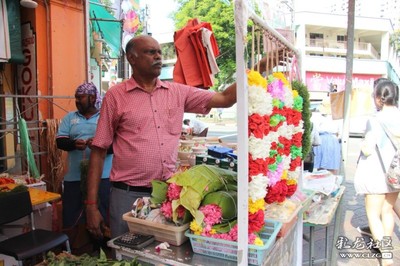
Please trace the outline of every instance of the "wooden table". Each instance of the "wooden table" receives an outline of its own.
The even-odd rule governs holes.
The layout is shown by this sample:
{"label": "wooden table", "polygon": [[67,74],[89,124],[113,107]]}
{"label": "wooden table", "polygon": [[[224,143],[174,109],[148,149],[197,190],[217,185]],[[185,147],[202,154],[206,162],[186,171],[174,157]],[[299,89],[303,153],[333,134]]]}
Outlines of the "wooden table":
{"label": "wooden table", "polygon": [[[35,206],[44,203],[50,202],[61,198],[61,195],[57,193],[50,192],[36,188],[32,187],[28,187],[28,189],[30,196],[32,204],[32,206]],[[4,184],[6,185],[1,185],[0,187],[7,187],[8,189],[12,189],[16,187],[18,184]]]}

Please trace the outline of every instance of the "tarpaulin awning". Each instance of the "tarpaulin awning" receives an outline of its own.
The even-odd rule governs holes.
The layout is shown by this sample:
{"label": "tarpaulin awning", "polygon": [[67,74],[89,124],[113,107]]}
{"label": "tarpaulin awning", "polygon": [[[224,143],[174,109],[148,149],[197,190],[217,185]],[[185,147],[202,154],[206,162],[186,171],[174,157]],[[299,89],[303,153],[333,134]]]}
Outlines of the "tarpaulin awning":
{"label": "tarpaulin awning", "polygon": [[116,19],[113,15],[108,12],[104,6],[97,0],[90,0],[90,6],[89,10],[91,25],[91,31],[97,32],[99,36],[104,39],[108,47],[110,48],[108,52],[109,58],[119,58],[121,55],[122,21]]}
{"label": "tarpaulin awning", "polygon": [[25,62],[25,57],[22,51],[21,27],[20,12],[20,5],[19,1],[10,0],[6,0],[7,11],[8,15],[8,19],[9,33],[10,43],[11,57],[8,62],[21,64]]}

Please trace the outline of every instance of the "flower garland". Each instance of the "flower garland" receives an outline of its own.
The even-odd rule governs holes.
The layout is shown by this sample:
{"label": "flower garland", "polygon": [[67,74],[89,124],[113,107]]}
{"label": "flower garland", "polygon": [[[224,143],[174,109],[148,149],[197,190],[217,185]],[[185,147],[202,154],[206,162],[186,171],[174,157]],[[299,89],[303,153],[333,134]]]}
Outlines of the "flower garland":
{"label": "flower garland", "polygon": [[[297,188],[297,180],[301,170],[302,144],[303,125],[302,116],[303,99],[298,95],[297,91],[291,89],[290,84],[282,73],[278,72],[268,76],[267,80],[255,71],[248,71],[247,75],[248,79],[249,111],[248,127],[249,137],[249,201],[251,204],[260,200],[267,203],[282,202],[288,197],[294,194]],[[264,207],[257,205],[259,209],[251,210],[255,213]]]}
{"label": "flower garland", "polygon": [[[264,211],[267,203],[282,202],[289,196],[293,195],[297,188],[297,180],[301,170],[303,122],[301,113],[303,104],[302,99],[295,90],[291,89],[289,83],[282,73],[274,73],[265,79],[257,72],[248,70],[249,114],[248,124],[249,152],[248,156],[249,166],[248,233],[249,244],[263,246],[263,240],[258,236],[265,224]],[[194,234],[237,242],[238,225],[237,227],[236,213],[232,214],[229,210],[237,210],[236,201],[236,196],[232,196],[237,190],[225,190],[228,186],[215,186],[211,191],[209,186],[220,179],[212,179],[212,183],[199,185],[194,179],[204,180],[201,173],[188,175],[192,168],[179,175],[187,175],[184,179],[177,175],[167,181],[168,185],[165,195],[166,200],[162,203],[161,212],[167,219],[178,220],[184,220],[189,210],[194,219],[190,223],[190,229]],[[192,191],[196,191],[197,204],[187,204],[193,200]],[[207,169],[202,169],[202,174]],[[208,166],[196,166],[204,168]]]}

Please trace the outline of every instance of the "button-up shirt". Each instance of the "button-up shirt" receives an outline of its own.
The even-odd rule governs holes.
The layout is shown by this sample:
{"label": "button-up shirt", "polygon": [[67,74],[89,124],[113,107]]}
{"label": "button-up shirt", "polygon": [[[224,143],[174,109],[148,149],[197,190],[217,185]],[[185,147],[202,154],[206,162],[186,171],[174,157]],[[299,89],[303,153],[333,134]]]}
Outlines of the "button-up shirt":
{"label": "button-up shirt", "polygon": [[110,180],[122,182],[132,186],[151,186],[150,182],[154,179],[166,180],[175,172],[177,153],[184,112],[207,114],[210,110],[207,106],[215,92],[200,89],[177,83],[165,82],[157,80],[156,88],[150,93],[142,89],[133,78],[116,85],[107,92],[103,100],[96,134],[92,144],[101,148],[107,149],[112,143],[114,154]]}

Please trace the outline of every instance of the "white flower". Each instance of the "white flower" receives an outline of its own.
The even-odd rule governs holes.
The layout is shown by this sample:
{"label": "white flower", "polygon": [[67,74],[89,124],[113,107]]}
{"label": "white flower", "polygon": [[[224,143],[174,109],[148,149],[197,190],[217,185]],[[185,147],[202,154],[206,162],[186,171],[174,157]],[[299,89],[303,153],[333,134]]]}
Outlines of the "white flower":
{"label": "white flower", "polygon": [[258,114],[262,116],[264,115],[268,115],[272,114],[272,99],[271,94],[267,93],[265,89],[259,86],[250,86],[248,90],[248,109],[249,115],[256,114]]}
{"label": "white flower", "polygon": [[288,139],[291,139],[293,134],[293,126],[291,125],[287,125],[287,123],[288,122],[284,121],[281,126],[277,129],[277,132],[279,135]]}
{"label": "white flower", "polygon": [[294,128],[293,130],[293,134],[299,133],[303,133],[304,131],[304,126],[303,128],[304,121],[302,120],[301,119],[299,125]]}
{"label": "white flower", "polygon": [[255,136],[251,135],[248,142],[249,152],[251,154],[253,159],[264,159],[268,157],[269,157],[269,155],[271,143],[267,137],[262,138],[262,139],[254,137]]}
{"label": "white flower", "polygon": [[270,143],[275,142],[277,142],[275,143],[279,142],[279,138],[280,136],[279,132],[274,131],[270,131],[268,135],[263,138],[268,138]]}
{"label": "white flower", "polygon": [[249,198],[255,202],[256,201],[265,197],[267,193],[267,188],[269,181],[268,177],[261,174],[259,174],[251,177],[251,180],[249,184],[248,189]]}
{"label": "white flower", "polygon": [[288,171],[288,179],[291,179],[298,180],[300,176],[301,171],[301,167],[297,167],[294,171]]}
{"label": "white flower", "polygon": [[290,167],[291,160],[291,156],[282,155],[282,161],[284,169],[289,169]]}
{"label": "white flower", "polygon": [[289,108],[292,108],[293,106],[294,100],[292,90],[291,90],[286,87],[285,86],[284,100],[285,106]]}

